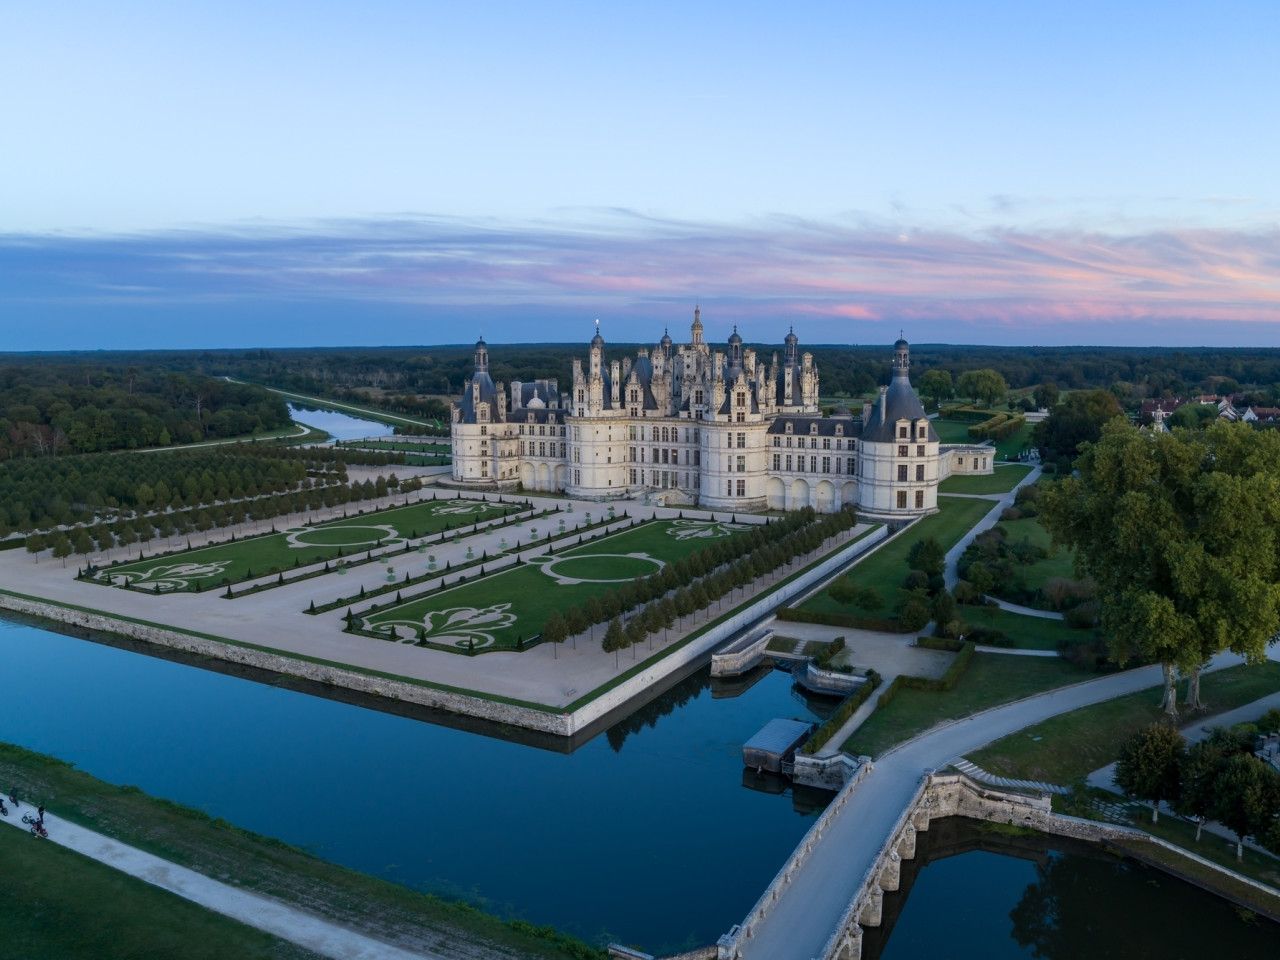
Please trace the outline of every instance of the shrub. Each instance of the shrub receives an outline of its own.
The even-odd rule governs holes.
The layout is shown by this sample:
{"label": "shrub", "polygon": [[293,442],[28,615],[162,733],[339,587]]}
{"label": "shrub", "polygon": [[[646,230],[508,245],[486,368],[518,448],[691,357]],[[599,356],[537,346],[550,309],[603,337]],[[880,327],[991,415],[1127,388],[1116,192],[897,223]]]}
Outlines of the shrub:
{"label": "shrub", "polygon": [[1092,627],[1097,623],[1099,610],[1097,602],[1082,603],[1064,612],[1064,619],[1068,626],[1074,629],[1087,629]]}
{"label": "shrub", "polygon": [[917,638],[916,645],[927,649],[947,651],[948,652],[958,652],[964,643],[955,638],[922,636]]}
{"label": "shrub", "polygon": [[1057,652],[1064,659],[1080,668],[1095,671],[1102,669],[1110,663],[1109,650],[1105,640],[1095,634],[1094,636],[1071,641],[1064,640],[1058,645]]}
{"label": "shrub", "polygon": [[898,611],[898,621],[901,632],[913,632],[920,629],[930,622],[930,613],[928,605],[923,598],[916,596],[909,596]]}
{"label": "shrub", "polygon": [[929,577],[924,571],[912,569],[907,575],[903,583],[903,588],[909,591],[924,590],[928,588],[929,581]]}
{"label": "shrub", "polygon": [[1005,508],[1001,511],[1000,518],[1001,521],[1014,521],[1022,518],[1023,514],[1019,508],[1011,506]]}
{"label": "shrub", "polygon": [[1280,708],[1272,708],[1265,713],[1257,722],[1257,726],[1260,732],[1269,734],[1280,731]]}

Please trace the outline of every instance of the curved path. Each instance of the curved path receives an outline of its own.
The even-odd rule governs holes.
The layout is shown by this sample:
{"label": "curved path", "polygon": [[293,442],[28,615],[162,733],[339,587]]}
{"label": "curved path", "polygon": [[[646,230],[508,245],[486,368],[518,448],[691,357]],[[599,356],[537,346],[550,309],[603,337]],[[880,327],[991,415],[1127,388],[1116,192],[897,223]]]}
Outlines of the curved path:
{"label": "curved path", "polygon": [[940,496],[964,497],[989,500],[993,503],[992,508],[985,517],[972,527],[968,533],[946,554],[944,575],[947,589],[953,591],[958,580],[957,564],[966,549],[980,533],[995,526],[1003,509],[1014,504],[1018,489],[1036,482],[1043,472],[1038,464],[1009,491],[1003,494],[983,495],[940,494]]}
{"label": "curved path", "polygon": [[[69,822],[46,812],[45,821],[51,841],[169,891],[183,898],[322,955],[340,960],[447,960],[440,954],[410,952],[337,925],[268,897],[236,888]],[[2,821],[25,831],[29,829],[21,821],[21,814],[32,810],[27,804],[19,810],[14,810]]]}
{"label": "curved path", "polygon": [[[1162,684],[1161,667],[1153,665],[1051,691],[934,728],[880,757],[857,786],[852,788],[845,806],[829,819],[823,837],[815,844],[812,854],[796,869],[767,914],[755,924],[754,935],[737,943],[742,957],[764,960],[808,960],[821,956],[823,948],[917,788],[924,771],[942,767],[954,759],[1003,736],[1055,715]],[[1212,670],[1242,662],[1234,655],[1221,655],[1213,661]],[[1271,650],[1271,659],[1280,659],[1280,651]]]}

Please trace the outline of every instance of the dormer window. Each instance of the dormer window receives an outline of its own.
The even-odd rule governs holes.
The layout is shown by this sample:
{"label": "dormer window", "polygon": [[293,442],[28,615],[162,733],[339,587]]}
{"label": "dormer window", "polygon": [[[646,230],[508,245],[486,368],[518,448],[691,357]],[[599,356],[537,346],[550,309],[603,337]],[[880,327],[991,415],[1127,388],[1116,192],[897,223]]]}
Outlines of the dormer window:
{"label": "dormer window", "polygon": [[790,435],[793,431],[793,424],[788,421],[785,426],[785,432]]}
{"label": "dormer window", "polygon": [[810,425],[810,434],[816,436],[818,432],[818,426],[816,423]]}
{"label": "dormer window", "polygon": [[837,424],[835,428],[835,436],[843,436],[843,425]]}
{"label": "dormer window", "polygon": [[906,425],[901,425],[899,428],[899,438],[904,439],[909,439],[909,430],[910,428]]}

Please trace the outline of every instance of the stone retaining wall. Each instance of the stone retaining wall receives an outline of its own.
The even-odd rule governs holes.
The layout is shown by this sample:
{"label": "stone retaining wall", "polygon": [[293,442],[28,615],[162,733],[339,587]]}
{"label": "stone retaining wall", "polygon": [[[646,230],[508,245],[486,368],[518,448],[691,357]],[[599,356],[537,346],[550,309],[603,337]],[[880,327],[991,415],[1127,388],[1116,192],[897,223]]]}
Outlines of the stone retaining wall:
{"label": "stone retaining wall", "polygon": [[139,640],[192,653],[343,688],[559,736],[572,736],[624,705],[666,677],[706,656],[710,651],[741,630],[768,615],[776,607],[861,553],[879,539],[874,530],[784,585],[757,600],[697,638],[570,714],[546,711],[400,680],[379,677],[336,665],[316,663],[277,653],[124,619],[0,592],[0,608]]}

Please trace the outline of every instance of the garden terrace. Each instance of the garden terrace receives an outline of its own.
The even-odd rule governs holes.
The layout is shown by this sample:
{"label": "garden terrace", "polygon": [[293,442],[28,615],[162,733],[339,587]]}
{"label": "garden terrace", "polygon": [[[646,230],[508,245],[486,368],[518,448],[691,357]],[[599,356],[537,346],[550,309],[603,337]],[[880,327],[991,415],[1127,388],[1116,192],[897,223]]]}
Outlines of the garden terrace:
{"label": "garden terrace", "polygon": [[91,573],[90,578],[99,583],[160,591],[188,590],[199,591],[299,567],[383,549],[407,547],[410,541],[489,521],[529,507],[525,504],[454,499],[432,499],[405,506],[375,511],[311,526],[301,525],[271,534],[119,564]]}

